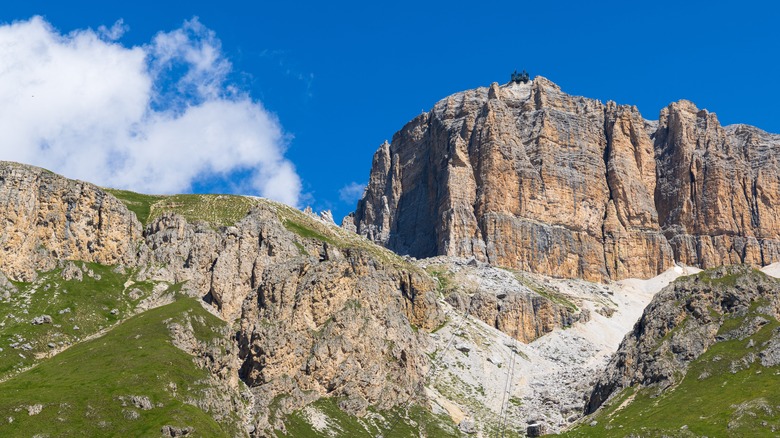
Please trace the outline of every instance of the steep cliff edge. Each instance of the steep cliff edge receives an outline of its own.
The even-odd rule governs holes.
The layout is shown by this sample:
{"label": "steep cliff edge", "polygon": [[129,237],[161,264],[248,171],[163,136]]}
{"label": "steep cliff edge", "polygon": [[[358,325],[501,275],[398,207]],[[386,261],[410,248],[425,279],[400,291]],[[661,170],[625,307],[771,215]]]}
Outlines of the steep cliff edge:
{"label": "steep cliff edge", "polygon": [[397,252],[418,257],[441,255],[476,258],[491,264],[562,277],[598,280],[654,276],[666,270],[675,262],[706,267],[732,262],[767,264],[776,261],[780,230],[775,221],[780,181],[776,167],[780,138],[747,126],[721,128],[715,116],[681,101],[664,110],[658,123],[645,121],[635,107],[567,95],[549,80],[539,77],[526,84],[493,85],[450,95],[407,124],[376,152],[367,188],[352,219],[357,232]]}
{"label": "steep cliff edge", "polygon": [[681,101],[670,105],[661,112],[658,129],[655,134],[655,144],[658,167],[658,179],[655,193],[660,223],[674,251],[676,259],[688,264],[708,268],[728,264],[741,263],[764,266],[780,260],[780,174],[780,137],[746,125],[721,126],[714,114],[697,108],[691,102]]}

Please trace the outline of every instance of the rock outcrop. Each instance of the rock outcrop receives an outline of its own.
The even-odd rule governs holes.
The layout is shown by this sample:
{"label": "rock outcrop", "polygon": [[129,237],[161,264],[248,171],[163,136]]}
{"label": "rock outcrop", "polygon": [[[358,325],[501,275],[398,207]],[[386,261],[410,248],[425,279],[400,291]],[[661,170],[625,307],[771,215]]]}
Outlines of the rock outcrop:
{"label": "rock outcrop", "polygon": [[96,186],[85,182],[70,180],[40,168],[2,161],[0,168],[0,219],[0,270],[11,279],[23,281],[35,280],[36,271],[47,271],[55,268],[60,260],[79,260],[111,265],[117,264],[134,265],[137,247],[142,239],[141,225],[122,203]]}
{"label": "rock outcrop", "polygon": [[[420,258],[441,255],[476,258],[497,265],[562,277],[599,280],[655,276],[677,262],[706,267],[735,261],[759,264],[776,262],[780,230],[775,221],[780,180],[777,165],[780,138],[746,126],[721,128],[714,114],[700,111],[687,102],[674,103],[662,113],[660,122],[648,122],[635,107],[567,95],[549,80],[539,77],[527,84],[492,85],[455,94],[437,103],[431,111],[415,118],[376,151],[366,191],[352,219],[359,233],[397,252]],[[697,181],[689,191],[691,178]]]}
{"label": "rock outcrop", "polygon": [[263,270],[274,261],[298,257],[300,253],[295,245],[292,233],[285,229],[275,211],[268,206],[258,204],[248,215],[233,226],[215,229],[205,222],[193,223],[176,214],[164,214],[147,225],[144,243],[139,254],[139,261],[144,270],[144,276],[174,283],[185,282],[188,289],[214,303],[226,320],[234,320],[239,316],[243,300],[260,286]]}
{"label": "rock outcrop", "polygon": [[524,343],[529,343],[557,328],[571,327],[574,323],[589,321],[589,310],[579,309],[574,299],[560,292],[556,286],[520,273],[515,273],[471,260],[446,257],[437,257],[419,261],[418,264],[433,274],[439,282],[439,287],[447,302],[462,313],[467,313],[508,335]]}
{"label": "rock outcrop", "polygon": [[[630,333],[626,336],[592,391],[585,413],[593,413],[608,399],[622,389],[636,385],[660,393],[678,383],[684,378],[690,365],[715,343],[735,339],[743,340],[753,335],[764,325],[780,316],[780,282],[744,265],[717,268],[679,279],[665,288],[656,295]],[[731,373],[761,358],[777,358],[778,332],[770,340],[756,347],[756,351],[731,363]],[[767,360],[765,366],[775,366],[779,361]]]}
{"label": "rock outcrop", "polygon": [[[428,368],[428,359],[424,354],[427,338],[418,328],[430,331],[445,320],[433,293],[433,282],[421,272],[407,271],[379,263],[363,250],[346,250],[342,256],[320,262],[310,257],[276,264],[264,272],[258,293],[244,300],[238,337],[243,363],[241,378],[253,388],[259,410],[258,428],[281,427],[284,416],[323,396],[342,397],[341,407],[352,414],[364,415],[369,405],[386,410],[410,399]],[[277,397],[276,404],[280,410],[272,413],[268,409]]]}

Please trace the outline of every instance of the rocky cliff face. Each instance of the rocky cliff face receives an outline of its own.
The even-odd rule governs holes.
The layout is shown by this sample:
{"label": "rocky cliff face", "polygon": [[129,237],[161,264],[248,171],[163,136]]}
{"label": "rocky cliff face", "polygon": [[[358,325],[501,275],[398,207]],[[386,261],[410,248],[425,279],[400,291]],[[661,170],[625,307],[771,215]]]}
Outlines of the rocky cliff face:
{"label": "rocky cliff face", "polygon": [[[387,410],[410,398],[427,370],[428,360],[424,354],[427,338],[416,327],[430,331],[443,321],[443,314],[430,291],[432,282],[420,273],[409,272],[378,264],[365,252],[348,250],[323,262],[307,258],[278,264],[264,272],[259,291],[244,301],[238,337],[243,362],[242,377],[253,389],[261,407],[258,426],[282,428],[283,416],[325,395],[342,397],[341,407],[351,413],[363,416],[369,406]],[[278,412],[269,411],[274,399],[283,395],[283,401],[276,400]]]}
{"label": "rocky cliff face", "polygon": [[661,112],[658,130],[654,133],[658,166],[658,179],[655,193],[660,222],[678,260],[706,268],[735,263],[745,263],[753,265],[768,265],[780,259],[779,223],[780,203],[780,136],[766,133],[750,126],[740,125],[721,127],[715,115],[704,110],[698,110],[691,102],[681,101],[670,105]]}
{"label": "rocky cliff face", "polygon": [[239,317],[243,300],[260,286],[264,269],[275,261],[298,257],[300,253],[295,244],[294,235],[283,227],[276,212],[267,206],[258,205],[249,214],[234,225],[223,229],[216,229],[204,222],[191,222],[176,214],[165,214],[153,220],[146,228],[144,243],[139,252],[139,261],[146,276],[175,283],[185,282],[188,289],[214,303],[226,320],[233,320]]}
{"label": "rocky cliff face", "polygon": [[[653,276],[669,268],[674,261],[706,267],[733,261],[767,264],[778,259],[777,246],[780,229],[775,224],[776,198],[780,184],[777,169],[779,138],[747,126],[721,128],[714,115],[685,102],[674,103],[662,113],[659,123],[645,121],[635,107],[571,96],[546,79],[538,77],[528,84],[499,85],[457,93],[437,103],[432,110],[412,120],[375,154],[367,190],[352,220],[359,233],[397,252],[422,257],[438,255],[469,256],[498,265],[558,276],[598,280]],[[697,190],[689,190],[694,172]]]}
{"label": "rocky cliff face", "polygon": [[[718,268],[677,280],[656,295],[630,333],[626,336],[593,390],[585,412],[593,413],[608,399],[621,390],[635,385],[652,391],[657,395],[679,383],[684,379],[691,365],[715,344],[738,340],[741,346],[747,344],[746,354],[741,357],[733,355],[740,350],[733,346],[726,351],[732,356],[716,355],[709,362],[713,364],[724,363],[728,372],[733,374],[751,367],[754,362],[761,362],[764,367],[773,367],[780,364],[777,331],[773,331],[769,341],[763,335],[754,338],[764,340],[757,344],[750,338],[772,321],[776,325],[780,310],[780,282],[744,265]],[[705,379],[715,372],[705,372],[691,378]],[[712,369],[713,365],[706,365],[704,369]]]}
{"label": "rocky cliff face", "polygon": [[59,259],[81,260],[106,264],[134,265],[136,249],[142,238],[140,224],[120,201],[91,184],[79,181],[68,180],[43,169],[3,161],[0,165],[0,203],[3,207],[0,213],[0,270],[12,279],[22,281],[35,280],[36,271],[47,271],[56,267]]}
{"label": "rocky cliff face", "polygon": [[446,257],[437,257],[417,262],[437,278],[442,293],[445,297],[445,301],[463,313],[467,313],[506,334],[524,343],[529,343],[558,328],[569,327],[578,322],[587,322],[590,317],[589,311],[580,308],[573,302],[553,286],[521,273],[499,269],[473,259],[469,260]]}

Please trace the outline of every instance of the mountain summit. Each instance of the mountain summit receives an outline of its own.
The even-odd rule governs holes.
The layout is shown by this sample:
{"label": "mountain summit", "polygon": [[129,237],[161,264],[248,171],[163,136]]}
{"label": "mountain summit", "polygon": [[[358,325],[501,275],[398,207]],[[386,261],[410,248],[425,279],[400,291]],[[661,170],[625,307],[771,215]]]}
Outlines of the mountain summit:
{"label": "mountain summit", "polygon": [[368,188],[351,218],[359,233],[399,253],[419,257],[442,255],[469,257],[499,265],[561,277],[602,280],[655,276],[677,263],[705,268],[734,263],[765,265],[780,260],[780,225],[778,211],[780,191],[780,137],[746,125],[721,126],[716,115],[683,100],[663,108],[658,121],[645,120],[635,107],[569,95],[548,79],[538,76],[528,83],[498,84],[457,93],[437,102],[432,110],[413,119],[375,152]]}

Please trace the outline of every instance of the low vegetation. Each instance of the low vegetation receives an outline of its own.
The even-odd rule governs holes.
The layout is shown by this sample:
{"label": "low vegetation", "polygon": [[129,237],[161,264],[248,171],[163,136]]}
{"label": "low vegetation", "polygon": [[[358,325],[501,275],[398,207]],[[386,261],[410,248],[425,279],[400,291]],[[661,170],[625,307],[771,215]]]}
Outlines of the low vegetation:
{"label": "low vegetation", "polygon": [[[576,428],[562,435],[568,437],[596,437],[629,436],[655,437],[668,436],[775,436],[780,430],[780,366],[764,367],[757,358],[763,344],[777,334],[780,324],[772,315],[761,313],[761,303],[756,301],[745,315],[726,315],[718,334],[725,334],[742,326],[747,320],[759,316],[769,321],[751,336],[744,339],[721,340],[692,362],[680,383],[658,395],[655,388],[626,388],[615,396],[593,415],[584,419]],[[714,280],[733,281],[728,278]]]}
{"label": "low vegetation", "polygon": [[190,221],[203,221],[215,226],[231,226],[248,214],[251,208],[260,201],[255,198],[232,195],[217,195],[187,194],[166,196],[156,195],[147,195],[123,190],[107,189],[107,192],[112,194],[125,204],[129,210],[134,213],[143,226],[165,213],[178,213]]}
{"label": "low vegetation", "polygon": [[371,410],[363,419],[350,415],[341,410],[338,405],[339,398],[322,398],[306,408],[292,414],[285,420],[286,432],[276,431],[277,438],[288,437],[303,438],[338,437],[374,437],[381,436],[385,438],[416,438],[422,435],[431,438],[446,438],[462,436],[449,418],[434,415],[418,405],[412,405],[407,409],[397,408],[391,411],[381,411]]}
{"label": "low vegetation", "polygon": [[339,249],[358,249],[367,252],[379,261],[387,265],[402,268],[409,271],[422,272],[420,268],[389,250],[371,242],[365,238],[350,231],[345,230],[332,224],[327,223],[301,211],[283,204],[265,200],[261,200],[275,210],[280,220],[287,230],[306,240],[308,239],[325,243]]}
{"label": "low vegetation", "polygon": [[[112,189],[104,189],[126,205],[128,209],[134,213],[143,226],[165,213],[178,213],[190,221],[204,221],[215,227],[231,226],[246,216],[253,207],[260,204],[276,212],[279,219],[286,229],[304,240],[311,240],[326,243],[340,249],[359,249],[369,252],[381,262],[413,271],[421,271],[418,267],[392,252],[375,244],[356,234],[327,223],[289,206],[266,199],[233,195],[198,195],[194,194],[166,196],[156,195],[146,195],[128,191]],[[301,255],[311,255],[304,242],[294,242]]]}
{"label": "low vegetation", "polygon": [[159,436],[163,425],[194,429],[192,436],[236,436],[241,434],[230,420],[219,424],[207,413],[195,406],[194,401],[201,399],[208,386],[209,371],[198,368],[190,355],[172,345],[168,326],[170,322],[193,316],[191,320],[203,322],[204,327],[195,328],[195,336],[214,331],[208,327],[225,324],[206,311],[193,298],[181,298],[170,304],[150,310],[122,322],[102,336],[73,346],[30,370],[0,384],[0,435],[5,437],[24,436]]}
{"label": "low vegetation", "polygon": [[543,286],[539,284],[531,278],[518,271],[507,269],[508,271],[512,272],[516,279],[523,285],[537,294],[557,304],[567,308],[575,313],[579,310],[577,306],[563,294]]}
{"label": "low vegetation", "polygon": [[63,268],[39,274],[38,279],[31,283],[14,282],[19,291],[5,301],[0,301],[0,380],[28,368],[54,352],[63,349],[115,324],[128,316],[139,302],[151,294],[154,285],[149,282],[137,282],[131,280],[133,273],[112,267],[91,263],[73,262],[70,268],[79,270],[80,280],[74,278],[67,280],[62,277]]}
{"label": "low vegetation", "polygon": [[439,266],[431,265],[426,268],[426,272],[437,281],[437,289],[439,293],[445,297],[457,289],[457,285],[453,278],[452,273],[448,271],[445,266]]}
{"label": "low vegetation", "polygon": [[134,213],[141,224],[145,227],[149,220],[151,213],[151,208],[154,203],[164,198],[164,196],[146,195],[124,190],[112,189],[106,189],[106,191],[114,196],[122,202],[130,211]]}

